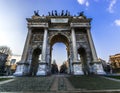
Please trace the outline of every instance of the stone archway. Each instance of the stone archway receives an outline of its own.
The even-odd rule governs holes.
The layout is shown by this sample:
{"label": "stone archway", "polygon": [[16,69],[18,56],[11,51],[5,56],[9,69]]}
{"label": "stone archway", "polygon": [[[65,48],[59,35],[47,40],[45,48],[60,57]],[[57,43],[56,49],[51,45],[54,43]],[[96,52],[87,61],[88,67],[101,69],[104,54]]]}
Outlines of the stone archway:
{"label": "stone archway", "polygon": [[[35,15],[31,17],[33,18],[27,18],[28,26],[28,32],[24,49],[23,54],[21,60],[18,64],[17,69],[14,75],[27,75],[29,72],[37,75],[37,76],[42,75],[48,75],[48,74],[50,71],[51,55],[52,51],[52,47],[55,43],[60,42],[64,43],[66,45],[67,49],[68,58],[70,65],[70,74],[77,75],[83,75],[84,73],[83,74],[82,68],[86,68],[84,72],[87,73],[89,72],[89,68],[90,66],[91,72],[95,72],[97,74],[104,74],[104,72],[102,68],[98,68],[96,69],[96,65],[98,65],[97,67],[101,66],[101,62],[98,62],[98,60],[96,52],[92,38],[90,30],[91,26],[91,18],[88,18],[82,14],[82,15],[77,16],[73,16],[69,15],[63,16],[64,15],[59,16],[56,14],[51,14],[53,15],[45,16],[41,16]],[[33,54],[31,58],[31,53],[29,52],[31,47],[36,46],[37,44],[38,48],[33,51]],[[80,62],[78,59],[78,52],[81,56],[81,58],[83,62]],[[43,56],[41,56],[41,60],[38,64],[38,59],[40,54]],[[77,49],[82,46],[85,46],[86,46],[86,48],[84,47],[84,50],[83,48]],[[33,69],[35,64],[36,68],[34,71]],[[91,65],[88,64],[93,64]],[[37,74],[36,72],[37,69]],[[30,66],[30,70],[29,68]]]}
{"label": "stone archway", "polygon": [[[57,43],[61,43],[65,44],[66,48],[67,56],[67,60],[66,60],[68,63],[68,72],[66,73],[70,73],[70,61],[69,58],[70,52],[69,48],[70,50],[69,46],[70,48],[69,43],[69,39],[63,34],[59,33],[54,35],[53,35],[50,40],[50,55],[51,59],[52,59],[52,53],[53,45]],[[52,62],[52,60],[50,62],[51,64]]]}
{"label": "stone archway", "polygon": [[35,48],[32,54],[32,60],[30,68],[30,75],[35,76],[37,72],[38,68],[39,60],[40,62],[41,53],[41,49],[40,48],[36,48],[36,50]]}

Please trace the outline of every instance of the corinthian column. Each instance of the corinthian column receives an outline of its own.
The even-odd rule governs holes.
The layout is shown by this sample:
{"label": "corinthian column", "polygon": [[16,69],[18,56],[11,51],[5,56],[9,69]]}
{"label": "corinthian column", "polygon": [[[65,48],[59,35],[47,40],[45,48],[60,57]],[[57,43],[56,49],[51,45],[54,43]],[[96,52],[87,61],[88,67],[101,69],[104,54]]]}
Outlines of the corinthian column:
{"label": "corinthian column", "polygon": [[30,28],[28,28],[28,32],[26,40],[24,47],[24,48],[21,60],[19,63],[18,61],[17,68],[14,74],[15,76],[19,76],[28,75],[29,71],[28,73],[28,65],[30,64],[26,63],[26,59],[28,52],[29,45],[31,36],[31,33],[32,29]]}
{"label": "corinthian column", "polygon": [[76,42],[75,31],[73,27],[71,30],[72,41],[73,51],[73,61],[76,62],[77,62],[77,51]]}
{"label": "corinthian column", "polygon": [[87,33],[90,46],[92,54],[93,60],[93,62],[97,62],[98,60],[96,52],[92,38],[90,30],[90,28],[87,28]]}
{"label": "corinthian column", "polygon": [[31,30],[32,32],[31,28],[28,28],[28,32],[26,40],[24,47],[23,53],[22,56],[21,61],[24,62],[26,61],[27,54],[29,46],[31,35]]}
{"label": "corinthian column", "polygon": [[73,69],[72,73],[75,75],[83,75],[84,74],[82,70],[82,66],[81,62],[78,61],[77,50],[76,44],[76,40],[74,28],[72,28],[71,33],[72,38],[73,52],[73,61],[72,65]]}
{"label": "corinthian column", "polygon": [[46,58],[47,52],[46,53],[47,49],[47,41],[48,31],[46,27],[44,30],[43,44],[42,49],[41,62],[39,62],[39,68],[38,66],[37,76],[42,75],[47,75],[47,71],[48,67],[46,60],[47,62]]}
{"label": "corinthian column", "polygon": [[47,38],[48,32],[46,27],[44,30],[44,33],[43,43],[42,50],[42,59],[41,57],[43,63],[44,62],[46,61],[46,56],[47,44]]}

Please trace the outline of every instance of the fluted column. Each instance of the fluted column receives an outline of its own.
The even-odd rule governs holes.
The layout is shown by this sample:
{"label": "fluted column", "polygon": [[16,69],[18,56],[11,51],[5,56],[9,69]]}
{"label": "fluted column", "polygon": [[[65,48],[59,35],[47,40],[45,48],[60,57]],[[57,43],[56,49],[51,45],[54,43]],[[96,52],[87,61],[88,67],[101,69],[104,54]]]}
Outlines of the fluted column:
{"label": "fluted column", "polygon": [[46,27],[44,30],[44,33],[43,43],[42,50],[42,59],[41,57],[43,63],[44,62],[46,61],[46,56],[47,44],[47,40],[48,32]]}
{"label": "fluted column", "polygon": [[95,48],[92,38],[90,30],[90,28],[87,28],[87,33],[90,46],[92,54],[93,60],[93,62],[97,62],[98,60]]}
{"label": "fluted column", "polygon": [[48,71],[47,73],[48,66],[48,63],[46,62],[47,60],[46,59],[47,51],[46,53],[47,49],[47,40],[48,32],[47,28],[44,28],[44,32],[43,43],[42,49],[41,62],[39,62],[38,70],[36,74],[37,76],[42,75],[47,75]]}
{"label": "fluted column", "polygon": [[29,63],[26,63],[27,60],[26,59],[28,53],[29,45],[31,37],[32,29],[30,28],[28,28],[28,31],[26,41],[25,43],[23,52],[22,57],[20,62],[18,62],[16,70],[14,74],[15,76],[19,76],[28,75],[28,74],[29,70],[28,72],[29,68],[28,70]]}
{"label": "fluted column", "polygon": [[29,46],[29,44],[31,36],[32,29],[30,28],[28,28],[28,32],[26,40],[24,47],[23,53],[22,56],[21,61],[24,62],[26,61],[27,54]]}
{"label": "fluted column", "polygon": [[75,31],[73,27],[71,30],[72,41],[73,51],[73,61],[76,62],[77,62],[77,51],[76,42]]}

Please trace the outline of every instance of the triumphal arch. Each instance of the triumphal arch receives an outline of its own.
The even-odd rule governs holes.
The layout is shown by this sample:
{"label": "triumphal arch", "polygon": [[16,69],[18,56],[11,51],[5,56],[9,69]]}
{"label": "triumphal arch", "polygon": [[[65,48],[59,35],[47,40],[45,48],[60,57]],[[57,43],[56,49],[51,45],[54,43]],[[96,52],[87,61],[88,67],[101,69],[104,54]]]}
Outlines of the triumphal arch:
{"label": "triumphal arch", "polygon": [[47,75],[51,73],[51,66],[52,48],[55,43],[60,42],[64,43],[66,46],[67,51],[68,59],[69,66],[68,71],[69,74],[77,75],[94,74],[105,74],[105,72],[103,70],[102,64],[98,60],[96,52],[92,38],[90,30],[91,26],[91,18],[87,18],[84,14],[83,12],[79,13],[77,16],[73,16],[69,14],[71,13],[67,11],[66,12],[62,11],[61,13],[57,13],[57,11],[55,11],[49,12],[47,16],[40,16],[38,12],[36,11],[34,11],[34,16],[33,14],[32,18],[27,18],[28,32],[22,56],[21,61],[18,63],[16,71],[16,72],[13,74],[17,76],[28,75],[34,75],[38,76],[43,75]]}

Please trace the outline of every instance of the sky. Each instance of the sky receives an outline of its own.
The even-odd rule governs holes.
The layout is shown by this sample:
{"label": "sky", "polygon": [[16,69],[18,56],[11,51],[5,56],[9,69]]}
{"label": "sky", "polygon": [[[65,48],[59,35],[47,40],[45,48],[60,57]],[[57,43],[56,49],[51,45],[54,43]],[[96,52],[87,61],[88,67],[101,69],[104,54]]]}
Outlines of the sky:
{"label": "sky", "polygon": [[59,43],[55,43],[53,46],[52,55],[52,60],[55,60],[59,68],[65,61],[69,60],[68,59],[67,56],[66,45],[65,44],[60,42],[61,43],[57,42]]}
{"label": "sky", "polygon": [[[84,13],[88,18],[92,18],[93,19],[91,23],[91,30],[92,36],[96,50],[98,57],[103,59],[107,61],[109,60],[109,56],[112,55],[119,53],[120,53],[120,0],[0,0],[0,46],[5,45],[11,48],[13,54],[17,54],[22,55],[23,50],[27,33],[27,23],[26,18],[30,18],[34,13],[34,10],[39,10],[39,14],[42,15],[47,15],[49,11],[56,10],[59,12],[61,12],[61,10],[69,10],[72,16],[73,15],[77,15],[79,12],[84,11]],[[59,55],[56,57],[57,61],[61,62],[62,61],[67,59],[65,58],[60,59],[59,57],[61,53],[61,48],[62,48],[64,56],[66,57],[65,49],[66,49],[65,45],[60,43],[58,43],[54,45],[53,51],[56,50],[56,52],[52,55],[57,55],[55,54]]]}

